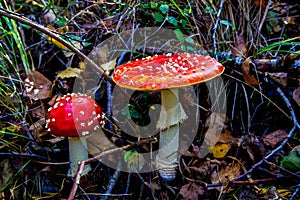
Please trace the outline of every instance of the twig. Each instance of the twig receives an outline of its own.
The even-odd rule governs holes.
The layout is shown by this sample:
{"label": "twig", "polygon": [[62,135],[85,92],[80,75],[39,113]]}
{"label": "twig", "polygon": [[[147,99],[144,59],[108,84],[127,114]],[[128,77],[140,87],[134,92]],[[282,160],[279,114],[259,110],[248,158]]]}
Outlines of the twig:
{"label": "twig", "polygon": [[290,198],[290,200],[292,200],[296,199],[297,194],[300,192],[300,184],[296,186],[298,187],[296,189]]}
{"label": "twig", "polygon": [[213,29],[213,33],[212,38],[213,38],[214,54],[215,57],[218,61],[218,57],[217,53],[218,49],[216,39],[217,30],[219,21],[220,20],[220,16],[222,11],[225,0],[222,0],[220,4],[220,5],[217,15],[215,25]]}
{"label": "twig", "polygon": [[113,175],[109,181],[106,192],[105,191],[105,196],[102,197],[101,200],[107,200],[110,194],[111,194],[114,187],[121,173],[119,169],[120,161],[118,162],[118,166]]}
{"label": "twig", "polygon": [[232,182],[237,181],[240,179],[245,177],[252,173],[254,169],[255,169],[270,158],[276,153],[282,149],[286,145],[290,138],[292,138],[296,129],[298,128],[299,130],[299,124],[296,117],[294,110],[291,104],[280,88],[278,86],[277,91],[280,95],[286,104],[289,109],[291,116],[292,119],[291,119],[294,123],[294,125],[292,129],[290,131],[288,135],[285,139],[278,147],[271,151],[267,156],[257,163],[251,167],[251,169],[242,175],[234,179]]}
{"label": "twig", "polygon": [[59,35],[47,28],[41,25],[36,23],[29,19],[21,15],[2,8],[0,8],[0,15],[6,16],[7,17],[11,19],[17,20],[19,22],[30,26],[52,38],[53,38],[65,46],[73,52],[80,58],[83,60],[90,66],[98,73],[102,76],[108,81],[112,83],[114,83],[113,82],[110,77],[106,74],[102,68],[95,63],[74,46],[65,40]]}
{"label": "twig", "polygon": [[80,182],[81,175],[85,165],[99,160],[102,157],[108,154],[110,154],[119,151],[124,151],[129,150],[141,145],[151,142],[157,142],[157,138],[147,138],[132,144],[121,147],[114,148],[103,152],[98,155],[86,160],[79,162],[79,166],[76,174],[74,178],[74,180],[72,188],[68,198],[68,200],[73,200],[75,196],[78,186]]}
{"label": "twig", "polygon": [[294,124],[294,126],[296,126],[299,130],[300,128],[300,126],[297,120],[297,118],[294,110],[291,104],[288,99],[284,94],[280,88],[278,86],[277,91],[280,95],[286,104],[291,114],[291,118]]}

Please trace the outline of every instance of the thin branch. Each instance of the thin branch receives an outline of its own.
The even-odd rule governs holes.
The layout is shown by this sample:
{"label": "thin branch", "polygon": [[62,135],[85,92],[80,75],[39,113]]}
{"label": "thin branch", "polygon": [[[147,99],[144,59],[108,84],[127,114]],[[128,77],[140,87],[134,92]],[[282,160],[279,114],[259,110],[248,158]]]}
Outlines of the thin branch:
{"label": "thin branch", "polygon": [[213,29],[213,33],[212,38],[213,38],[214,54],[215,58],[218,60],[217,52],[218,50],[216,39],[217,30],[220,18],[220,17],[223,7],[225,0],[222,0],[220,4],[220,5],[217,15],[215,25]]}
{"label": "thin branch", "polygon": [[80,182],[81,175],[85,165],[96,161],[99,161],[100,158],[106,155],[119,151],[127,151],[136,147],[150,142],[154,143],[157,142],[157,138],[147,138],[132,144],[131,144],[121,147],[114,148],[103,152],[98,155],[86,160],[79,162],[79,166],[76,174],[74,178],[74,180],[72,188],[68,198],[68,200],[73,200],[75,196],[78,186]]}
{"label": "thin branch", "polygon": [[289,139],[293,137],[296,129],[299,129],[300,127],[296,117],[294,109],[293,109],[291,104],[288,99],[284,94],[280,88],[278,86],[277,91],[280,95],[286,104],[289,109],[291,116],[292,119],[291,119],[294,123],[294,125],[292,129],[290,131],[288,135],[282,143],[276,148],[270,152],[267,156],[251,167],[251,169],[242,175],[234,179],[232,182],[235,182],[246,176],[249,176],[253,171],[255,169],[258,167],[273,156],[275,154],[281,150],[282,150],[284,146],[288,143]]}

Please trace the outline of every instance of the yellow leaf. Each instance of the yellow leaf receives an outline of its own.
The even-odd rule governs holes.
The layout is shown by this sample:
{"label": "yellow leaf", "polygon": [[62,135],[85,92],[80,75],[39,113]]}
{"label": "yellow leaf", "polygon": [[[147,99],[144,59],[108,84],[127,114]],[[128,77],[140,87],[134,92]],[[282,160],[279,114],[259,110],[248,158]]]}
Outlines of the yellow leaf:
{"label": "yellow leaf", "polygon": [[117,58],[116,58],[112,60],[101,65],[101,66],[106,72],[108,74],[115,68],[116,64],[116,62]]}
{"label": "yellow leaf", "polygon": [[67,47],[55,39],[50,37],[46,37],[48,38],[48,41],[52,42],[54,45],[63,50],[67,50]]}
{"label": "yellow leaf", "polygon": [[79,69],[84,70],[86,69],[86,66],[84,62],[79,62],[78,65]]}
{"label": "yellow leaf", "polygon": [[69,67],[67,69],[61,72],[57,75],[57,77],[62,79],[67,78],[75,77],[80,78],[82,78],[81,74],[80,74],[83,70],[77,68],[73,68]]}
{"label": "yellow leaf", "polygon": [[217,144],[211,149],[211,153],[212,153],[214,158],[221,158],[225,157],[225,156],[229,150],[230,148],[231,147],[227,144],[223,144],[219,143]]}

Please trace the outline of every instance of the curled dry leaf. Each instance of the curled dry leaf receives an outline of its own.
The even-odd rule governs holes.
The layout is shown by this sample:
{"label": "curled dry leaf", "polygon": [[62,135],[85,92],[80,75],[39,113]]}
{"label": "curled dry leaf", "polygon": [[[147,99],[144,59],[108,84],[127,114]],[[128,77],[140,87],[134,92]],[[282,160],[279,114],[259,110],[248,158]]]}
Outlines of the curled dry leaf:
{"label": "curled dry leaf", "polygon": [[251,85],[256,85],[260,84],[254,75],[250,73],[250,66],[251,62],[252,62],[250,58],[247,58],[242,64],[242,69],[244,80],[247,83]]}
{"label": "curled dry leaf", "polygon": [[203,187],[194,183],[191,183],[187,184],[181,187],[180,192],[179,192],[182,196],[184,200],[190,200],[199,199],[199,194],[200,196],[202,195],[206,192],[205,191]]}
{"label": "curled dry leaf", "polygon": [[263,141],[265,145],[270,146],[273,148],[279,143],[283,141],[288,135],[288,133],[284,130],[277,130],[277,131],[270,133],[266,135],[265,136],[264,134]]}

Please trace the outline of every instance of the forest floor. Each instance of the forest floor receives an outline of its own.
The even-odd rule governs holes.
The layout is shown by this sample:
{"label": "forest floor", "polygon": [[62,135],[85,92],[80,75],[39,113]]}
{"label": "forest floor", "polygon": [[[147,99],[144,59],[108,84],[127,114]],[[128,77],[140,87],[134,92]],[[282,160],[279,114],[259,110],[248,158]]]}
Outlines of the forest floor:
{"label": "forest floor", "polygon": [[[299,138],[300,98],[300,6],[297,1],[239,0],[163,1],[94,1],[40,0],[14,1],[2,0],[0,4],[0,153],[0,199],[211,199],[290,199],[300,199],[300,142]],[[188,117],[180,125],[180,138],[178,150],[178,162],[176,178],[167,182],[160,176],[154,163],[159,148],[160,130],[149,125],[159,122],[159,115],[155,115],[161,103],[161,93],[157,91],[134,91],[118,87],[111,78],[115,68],[131,60],[167,53],[189,53],[215,57],[225,68],[224,73],[217,78],[181,89],[179,99]],[[56,136],[47,127],[47,116],[57,100],[68,93],[82,93],[92,97],[105,113],[102,117],[105,124],[86,139],[89,159],[80,163],[80,167],[89,164],[92,169],[83,176],[81,167],[73,177],[69,175],[69,138]]]}

